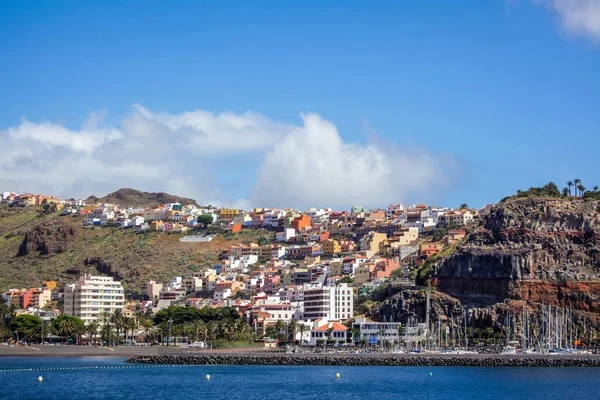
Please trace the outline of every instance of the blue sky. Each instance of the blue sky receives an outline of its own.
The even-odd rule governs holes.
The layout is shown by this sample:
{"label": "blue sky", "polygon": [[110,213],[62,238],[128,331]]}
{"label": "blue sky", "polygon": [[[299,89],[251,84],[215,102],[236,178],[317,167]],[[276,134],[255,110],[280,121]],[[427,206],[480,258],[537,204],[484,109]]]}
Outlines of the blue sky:
{"label": "blue sky", "polygon": [[[463,202],[480,207],[521,189],[555,180],[561,188],[567,180],[578,177],[589,187],[600,183],[597,172],[600,166],[600,78],[600,3],[588,0],[500,1],[363,1],[163,2],[3,2],[0,7],[0,139],[6,161],[0,161],[0,190],[52,191],[61,195],[99,195],[126,185],[146,190],[168,190],[195,197],[201,202],[248,205],[349,207],[355,203],[378,207],[394,201],[409,203],[424,201],[453,206]],[[235,125],[237,129],[227,138],[236,144],[229,150],[217,139],[194,141],[194,134],[217,135]],[[258,115],[251,133],[234,124],[234,118],[248,118],[246,112]],[[77,148],[56,138],[61,135],[93,141],[93,147]],[[342,140],[336,151],[313,154],[320,137],[327,148]],[[182,113],[200,111],[211,114],[200,122],[181,117]],[[87,130],[81,128],[92,112],[100,118]],[[256,147],[245,142],[253,135],[264,144]],[[141,125],[150,135],[144,139],[134,133]],[[308,165],[314,166],[299,178],[293,176]],[[314,179],[320,169],[329,171],[324,179]],[[81,160],[94,161],[77,173]],[[136,171],[157,169],[136,178]],[[296,149],[301,160],[285,149]],[[168,148],[164,157],[156,149]]]}

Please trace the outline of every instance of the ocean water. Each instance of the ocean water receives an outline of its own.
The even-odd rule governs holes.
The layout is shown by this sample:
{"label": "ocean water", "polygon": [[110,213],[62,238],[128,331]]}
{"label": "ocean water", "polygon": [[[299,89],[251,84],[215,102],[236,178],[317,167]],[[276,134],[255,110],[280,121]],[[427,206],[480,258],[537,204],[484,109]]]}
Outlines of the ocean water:
{"label": "ocean water", "polygon": [[[163,366],[157,367],[137,366],[125,368],[124,359],[114,358],[0,358],[0,399],[229,399],[340,399],[442,399],[446,400],[463,399],[600,399],[600,369],[584,368],[526,368],[406,367],[236,366]],[[14,373],[12,369],[28,369]],[[43,382],[38,382],[38,376],[43,376]],[[53,368],[69,368],[60,371]],[[205,380],[208,373],[211,380]]]}

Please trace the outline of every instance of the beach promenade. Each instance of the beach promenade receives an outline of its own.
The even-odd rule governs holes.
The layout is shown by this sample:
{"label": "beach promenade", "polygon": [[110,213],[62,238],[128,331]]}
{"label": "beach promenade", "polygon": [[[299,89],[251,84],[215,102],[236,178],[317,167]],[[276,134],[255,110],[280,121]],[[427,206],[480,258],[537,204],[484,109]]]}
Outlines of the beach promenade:
{"label": "beach promenade", "polygon": [[156,346],[151,347],[139,346],[96,347],[92,346],[76,346],[72,345],[54,346],[44,345],[46,346],[0,346],[0,357],[82,357],[121,357],[125,358],[140,355],[156,355],[158,351]]}

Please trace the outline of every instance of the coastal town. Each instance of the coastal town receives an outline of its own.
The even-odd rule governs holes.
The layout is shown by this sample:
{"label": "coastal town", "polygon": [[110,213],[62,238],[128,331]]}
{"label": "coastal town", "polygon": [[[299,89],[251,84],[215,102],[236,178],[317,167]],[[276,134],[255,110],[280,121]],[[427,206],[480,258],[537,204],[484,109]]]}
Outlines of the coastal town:
{"label": "coastal town", "polygon": [[[221,309],[234,310],[236,318],[247,323],[236,327],[246,336],[262,340],[265,346],[275,346],[280,342],[315,346],[327,343],[331,345],[363,344],[390,345],[424,340],[429,328],[425,321],[415,321],[414,326],[404,326],[396,321],[373,321],[366,318],[358,301],[387,283],[410,287],[415,287],[415,272],[421,264],[459,243],[473,224],[493,206],[473,210],[464,204],[456,209],[419,204],[408,206],[393,204],[381,209],[368,209],[358,206],[345,210],[311,208],[306,210],[257,208],[250,211],[175,203],[146,207],[103,203],[89,204],[80,199],[63,199],[39,194],[3,192],[1,200],[6,207],[37,207],[43,212],[59,213],[61,217],[78,216],[86,229],[123,229],[140,234],[150,231],[170,235],[179,235],[179,241],[203,246],[220,234],[235,235],[245,230],[270,232],[270,239],[233,245],[222,249],[222,256],[212,266],[185,276],[173,276],[169,282],[149,281],[136,293],[110,276],[83,275],[75,282],[47,281],[36,287],[10,288],[1,295],[16,321],[9,338],[14,341],[19,333],[31,341],[46,342],[51,338],[89,343],[177,343],[184,346],[209,346],[208,340],[228,336],[218,333],[219,327],[200,326],[194,333],[183,328],[184,322],[169,319],[160,326],[151,323],[159,316],[178,313],[177,309]],[[18,319],[22,316],[36,317],[35,328],[19,329]],[[77,318],[78,325],[46,323],[46,329],[41,321],[65,320],[65,316]]]}

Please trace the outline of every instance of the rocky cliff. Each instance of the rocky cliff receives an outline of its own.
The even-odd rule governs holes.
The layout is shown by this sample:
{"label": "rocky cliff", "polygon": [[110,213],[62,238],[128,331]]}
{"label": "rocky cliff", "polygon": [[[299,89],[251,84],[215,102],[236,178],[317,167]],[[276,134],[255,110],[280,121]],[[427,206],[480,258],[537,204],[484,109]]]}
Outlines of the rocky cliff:
{"label": "rocky cliff", "polygon": [[507,299],[526,300],[561,306],[575,304],[578,309],[596,312],[600,311],[600,234],[600,202],[575,199],[559,199],[528,198],[524,199],[510,199],[499,205],[483,221],[482,225],[473,231],[451,256],[442,261],[434,271],[439,291],[463,298],[476,296],[487,298],[491,301]]}
{"label": "rocky cliff", "polygon": [[[521,198],[509,198],[495,207],[490,215],[483,217],[481,223],[459,244],[454,252],[433,265],[429,273],[430,281],[440,293],[432,294],[430,312],[432,321],[447,317],[450,309],[456,316],[462,306],[469,309],[470,319],[498,323],[498,318],[509,312],[517,315],[524,305],[530,313],[539,314],[544,306],[551,306],[574,310],[574,320],[597,325],[600,311],[600,202],[579,199]],[[379,310],[380,317],[406,320],[408,314],[399,307],[400,302],[411,299],[414,315],[422,315],[425,311],[422,294],[417,295],[404,292],[394,294],[382,304]]]}

